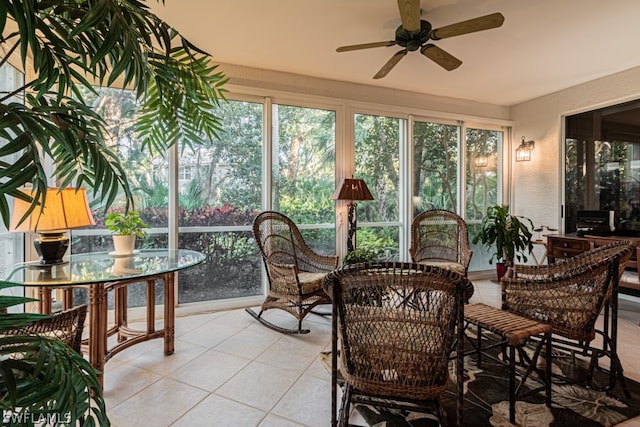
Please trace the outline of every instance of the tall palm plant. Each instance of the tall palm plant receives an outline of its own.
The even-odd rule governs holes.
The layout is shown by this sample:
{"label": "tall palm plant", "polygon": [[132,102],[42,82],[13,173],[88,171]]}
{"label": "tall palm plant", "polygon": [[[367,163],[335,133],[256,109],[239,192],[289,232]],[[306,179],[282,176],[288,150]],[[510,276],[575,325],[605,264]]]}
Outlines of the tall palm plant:
{"label": "tall palm plant", "polygon": [[[224,97],[225,76],[212,64],[210,56],[193,45],[170,26],[151,12],[143,0],[3,0],[0,4],[0,66],[11,59],[13,64],[20,64],[30,78],[18,90],[0,95],[0,137],[8,141],[0,152],[0,156],[15,155],[19,159],[12,164],[0,163],[0,216],[8,223],[8,196],[29,199],[18,190],[26,184],[31,183],[35,189],[34,208],[44,199],[48,183],[47,172],[40,154],[51,157],[56,166],[57,186],[88,186],[109,206],[121,190],[129,202],[132,198],[126,175],[117,157],[106,145],[104,139],[104,119],[85,102],[86,91],[95,92],[94,86],[126,86],[134,89],[141,113],[136,125],[138,136],[152,153],[162,152],[179,140],[188,145],[217,136],[222,127],[214,109]],[[6,102],[15,95],[25,93],[24,102]]]}
{"label": "tall palm plant", "polygon": [[[50,181],[45,165],[50,161],[56,166],[55,184],[60,187],[83,186],[93,190],[96,197],[108,206],[122,193],[130,207],[132,195],[125,171],[116,155],[105,143],[105,121],[86,101],[86,93],[95,92],[94,86],[132,88],[142,111],[136,124],[136,132],[151,153],[162,153],[179,140],[188,145],[217,136],[222,127],[214,109],[224,97],[225,77],[212,62],[210,56],[193,45],[170,26],[151,12],[145,0],[0,0],[0,66],[10,63],[22,69],[26,77],[23,86],[9,93],[0,93],[0,217],[7,226],[10,218],[9,198],[14,197],[30,201],[32,210],[43,204]],[[0,408],[34,414],[68,414],[70,425],[83,416],[87,425],[108,424],[101,391],[92,368],[82,357],[56,342],[42,337],[0,337]],[[33,315],[2,313],[0,317],[0,332],[34,321]],[[24,303],[25,299],[0,296],[0,309]],[[20,191],[27,184],[35,189],[33,198]],[[16,353],[22,356],[18,359],[8,357]],[[26,419],[26,423],[37,421],[36,417]]]}

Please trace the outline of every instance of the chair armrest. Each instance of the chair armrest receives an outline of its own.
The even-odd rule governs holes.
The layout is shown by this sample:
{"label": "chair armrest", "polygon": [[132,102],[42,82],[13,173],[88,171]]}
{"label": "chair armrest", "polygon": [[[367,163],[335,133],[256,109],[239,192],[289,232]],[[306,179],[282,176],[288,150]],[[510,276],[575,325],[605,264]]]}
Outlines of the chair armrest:
{"label": "chair armrest", "polygon": [[589,251],[584,252],[573,257],[560,260],[553,264],[539,266],[515,264],[512,268],[512,277],[517,279],[520,278],[537,279],[542,280],[557,277],[563,277],[578,272],[583,271],[587,268],[602,261],[603,259],[617,256],[619,260],[619,279],[624,271],[626,262],[629,260],[632,254],[633,246],[627,241],[618,241],[607,245],[598,247]]}

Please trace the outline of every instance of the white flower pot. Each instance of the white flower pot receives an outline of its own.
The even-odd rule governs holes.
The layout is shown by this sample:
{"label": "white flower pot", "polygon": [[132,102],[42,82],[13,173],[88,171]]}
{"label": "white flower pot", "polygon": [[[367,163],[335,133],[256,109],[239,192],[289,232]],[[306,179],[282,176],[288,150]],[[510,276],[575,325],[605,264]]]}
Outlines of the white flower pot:
{"label": "white flower pot", "polygon": [[119,255],[124,255],[133,254],[134,249],[135,245],[136,237],[135,235],[113,235],[114,250],[114,254]]}

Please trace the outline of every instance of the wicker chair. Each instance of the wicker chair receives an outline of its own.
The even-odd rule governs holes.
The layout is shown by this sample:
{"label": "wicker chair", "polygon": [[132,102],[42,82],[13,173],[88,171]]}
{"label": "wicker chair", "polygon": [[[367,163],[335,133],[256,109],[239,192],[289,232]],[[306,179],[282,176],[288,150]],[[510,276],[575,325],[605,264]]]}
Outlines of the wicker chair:
{"label": "wicker chair", "polygon": [[[446,389],[449,379],[448,363],[455,345],[457,354],[462,355],[462,328],[456,327],[463,324],[463,296],[468,280],[456,272],[429,265],[387,262],[349,265],[330,273],[324,280],[323,286],[333,301],[332,354],[332,425],[348,426],[351,403],[361,403],[435,413],[444,425],[447,419],[438,398]],[[462,419],[463,359],[459,357],[456,364],[458,398],[457,423],[461,426]],[[344,380],[342,405],[337,419],[337,392],[338,368]]]}
{"label": "wicker chair", "polygon": [[87,305],[81,305],[65,311],[57,313],[48,318],[39,320],[22,328],[7,330],[2,334],[11,335],[40,335],[58,339],[76,351],[81,354],[82,335],[87,312]]}
{"label": "wicker chair", "polygon": [[445,210],[433,209],[418,214],[414,219],[411,226],[411,245],[409,252],[414,263],[426,263],[452,269],[466,276],[471,258],[473,253],[469,245],[468,230],[466,223],[460,216],[453,212]]}
{"label": "wicker chair", "polygon": [[[262,255],[267,274],[269,286],[268,293],[259,313],[249,308],[245,310],[263,324],[279,332],[289,334],[298,334],[309,333],[308,329],[302,329],[302,319],[319,304],[331,304],[330,300],[322,288],[322,280],[327,273],[337,268],[339,257],[321,255],[316,253],[308,247],[296,225],[286,216],[278,212],[268,211],[261,213],[255,218],[253,226],[254,237]],[[298,321],[298,329],[287,329],[276,325],[264,319],[263,313],[270,308],[278,308],[286,311],[295,317]]]}
{"label": "wicker chair", "polygon": [[[617,354],[617,328],[618,282],[624,265],[631,255],[633,248],[627,241],[621,241],[596,248],[558,263],[545,266],[514,266],[512,277],[502,278],[502,309],[552,325],[553,343],[554,348],[564,350],[573,355],[578,352],[590,359],[586,386],[600,390],[609,390],[615,386],[616,379],[620,380],[626,394],[628,394],[621,364]],[[596,368],[609,374],[609,384],[602,388],[593,382],[593,375]],[[608,369],[599,367],[599,358],[608,357],[610,361]],[[596,322],[601,313],[605,313],[602,330],[597,329]],[[597,334],[602,335],[601,346],[596,347],[591,345]],[[564,381],[577,382],[573,379],[561,376]]]}

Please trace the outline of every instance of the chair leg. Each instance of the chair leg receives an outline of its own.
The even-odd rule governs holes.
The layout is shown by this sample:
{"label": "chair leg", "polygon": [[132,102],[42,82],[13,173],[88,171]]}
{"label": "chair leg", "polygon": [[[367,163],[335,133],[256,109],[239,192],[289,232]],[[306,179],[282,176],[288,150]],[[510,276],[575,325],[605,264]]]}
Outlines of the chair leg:
{"label": "chair leg", "polygon": [[339,413],[338,427],[347,427],[349,424],[350,413],[351,405],[350,406],[352,393],[353,392],[352,388],[349,384],[345,383],[344,386],[341,407]]}
{"label": "chair leg", "polygon": [[546,349],[545,358],[545,400],[546,406],[550,408],[552,403],[551,394],[551,384],[552,378],[551,374],[552,358],[552,352],[551,337],[553,333],[549,332],[544,335],[546,343],[545,344],[545,351]]}
{"label": "chair leg", "polygon": [[314,309],[311,310],[310,313],[321,316],[327,316],[327,317],[332,315],[332,312],[330,311],[316,311],[315,307]]}
{"label": "chair leg", "polygon": [[443,407],[440,399],[436,397],[435,402],[435,406],[437,415],[439,422],[440,427],[447,427],[448,425],[447,416],[446,412]]}
{"label": "chair leg", "polygon": [[516,384],[515,366],[516,362],[515,357],[515,346],[510,344],[509,349],[509,420],[511,424],[515,424],[515,392]]}
{"label": "chair leg", "polygon": [[337,390],[338,386],[337,382],[338,372],[338,344],[337,321],[337,309],[336,305],[332,305],[332,316],[331,323],[332,321],[331,350],[331,426],[336,427],[337,423]]}

